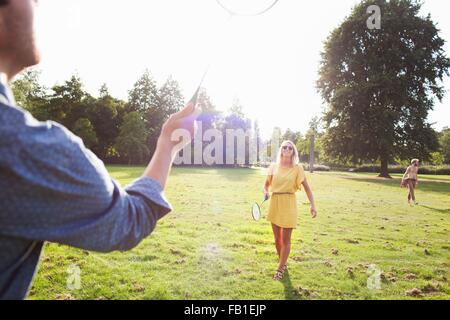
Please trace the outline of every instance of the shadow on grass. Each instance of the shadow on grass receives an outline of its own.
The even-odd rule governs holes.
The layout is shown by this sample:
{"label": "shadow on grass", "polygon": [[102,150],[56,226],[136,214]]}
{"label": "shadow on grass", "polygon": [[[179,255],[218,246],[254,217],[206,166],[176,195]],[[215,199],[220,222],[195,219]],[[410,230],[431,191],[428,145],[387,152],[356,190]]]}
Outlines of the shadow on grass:
{"label": "shadow on grass", "polygon": [[208,175],[212,173],[215,169],[215,168],[192,167],[182,166],[173,166],[173,169],[177,169],[171,171],[170,175],[176,176],[188,173],[191,174],[201,174]]}
{"label": "shadow on grass", "polygon": [[233,181],[236,182],[240,181],[244,181],[249,178],[249,175],[256,173],[258,169],[241,167],[196,167],[176,166],[177,170],[172,171],[171,175],[175,176],[185,174],[212,175],[217,175],[224,178],[229,181]]}
{"label": "shadow on grass", "polygon": [[[397,188],[399,193],[403,193],[407,194],[407,189],[400,189],[400,179],[386,179],[375,177],[354,177],[341,175],[343,179],[353,180],[351,181],[373,184],[377,185],[381,185],[390,187]],[[447,195],[450,194],[450,183],[442,182],[427,181],[426,181],[419,182],[417,189],[427,192],[443,193]],[[418,180],[420,181],[420,176]]]}
{"label": "shadow on grass", "polygon": [[[439,182],[450,183],[450,176],[437,176],[421,175],[421,176],[418,177],[421,178],[422,181],[434,181]],[[420,173],[418,174],[420,175]]]}
{"label": "shadow on grass", "polygon": [[[219,175],[229,181],[237,182],[241,182],[247,180],[249,180],[252,176],[254,174],[258,173],[258,169],[250,168],[233,168],[229,167],[231,168],[223,168],[218,170]],[[265,178],[266,177],[261,177],[262,182]]]}
{"label": "shadow on grass", "polygon": [[423,205],[418,205],[421,207],[431,210],[441,213],[443,213],[450,214],[450,209],[440,209],[436,208]]}
{"label": "shadow on grass", "polygon": [[296,294],[290,278],[289,272],[290,271],[286,270],[283,278],[281,281],[284,287],[285,299],[288,300],[301,300],[299,295]]}

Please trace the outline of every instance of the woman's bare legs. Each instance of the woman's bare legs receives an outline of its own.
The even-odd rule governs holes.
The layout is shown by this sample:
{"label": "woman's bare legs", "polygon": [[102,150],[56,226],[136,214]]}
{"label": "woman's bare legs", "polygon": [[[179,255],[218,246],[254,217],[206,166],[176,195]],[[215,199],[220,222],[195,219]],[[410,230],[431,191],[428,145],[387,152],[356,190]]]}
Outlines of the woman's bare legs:
{"label": "woman's bare legs", "polygon": [[415,181],[412,180],[408,180],[409,193],[408,198],[410,202],[412,200],[413,203],[416,203],[415,195],[414,191],[415,187]]}
{"label": "woman's bare legs", "polygon": [[281,228],[274,224],[272,224],[273,233],[274,233],[275,244],[278,256],[280,259],[280,255],[282,246],[282,239]]}
{"label": "woman's bare legs", "polygon": [[281,280],[284,271],[288,260],[291,248],[291,237],[293,229],[282,228],[276,225],[272,224],[273,234],[274,232],[275,244],[276,248],[279,259],[279,264],[277,270],[277,272],[274,277],[275,280]]}
{"label": "woman's bare legs", "polygon": [[282,245],[280,253],[280,258],[278,268],[278,270],[284,270],[285,265],[287,264],[287,260],[288,260],[291,248],[291,237],[293,229],[282,228]]}

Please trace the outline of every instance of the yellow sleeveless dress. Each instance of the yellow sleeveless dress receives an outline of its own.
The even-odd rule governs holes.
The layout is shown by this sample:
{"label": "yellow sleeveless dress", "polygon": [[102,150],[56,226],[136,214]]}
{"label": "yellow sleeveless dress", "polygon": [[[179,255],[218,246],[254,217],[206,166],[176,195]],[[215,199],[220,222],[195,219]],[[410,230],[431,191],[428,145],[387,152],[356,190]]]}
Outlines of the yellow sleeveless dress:
{"label": "yellow sleeveless dress", "polygon": [[276,225],[283,228],[290,228],[295,229],[297,225],[298,210],[297,206],[296,191],[301,190],[301,185],[305,178],[305,173],[302,165],[297,165],[291,168],[284,168],[277,164],[272,164],[269,169],[268,174],[270,185],[270,191],[272,191],[272,195],[270,200],[269,211],[267,218],[267,220]]}

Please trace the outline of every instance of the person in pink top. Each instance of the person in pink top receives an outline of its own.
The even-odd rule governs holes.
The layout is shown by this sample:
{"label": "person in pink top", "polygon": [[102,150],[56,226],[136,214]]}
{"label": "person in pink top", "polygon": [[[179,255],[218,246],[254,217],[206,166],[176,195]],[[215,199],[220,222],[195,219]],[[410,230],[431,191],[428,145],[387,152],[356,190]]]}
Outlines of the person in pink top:
{"label": "person in pink top", "polygon": [[419,160],[414,158],[411,162],[411,164],[407,169],[402,178],[401,187],[407,187],[409,191],[408,196],[408,202],[411,206],[415,204],[419,204],[416,202],[415,193],[415,189],[418,184],[418,180]]}

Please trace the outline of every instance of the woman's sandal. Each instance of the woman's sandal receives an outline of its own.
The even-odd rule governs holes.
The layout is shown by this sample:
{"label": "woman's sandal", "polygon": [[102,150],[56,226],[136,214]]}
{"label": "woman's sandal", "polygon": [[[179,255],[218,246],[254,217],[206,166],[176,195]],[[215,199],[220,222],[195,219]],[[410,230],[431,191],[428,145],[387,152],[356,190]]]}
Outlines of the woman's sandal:
{"label": "woman's sandal", "polygon": [[276,270],[274,277],[273,275],[273,280],[278,281],[282,280],[284,275],[284,270]]}

